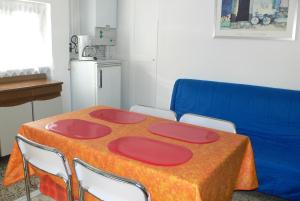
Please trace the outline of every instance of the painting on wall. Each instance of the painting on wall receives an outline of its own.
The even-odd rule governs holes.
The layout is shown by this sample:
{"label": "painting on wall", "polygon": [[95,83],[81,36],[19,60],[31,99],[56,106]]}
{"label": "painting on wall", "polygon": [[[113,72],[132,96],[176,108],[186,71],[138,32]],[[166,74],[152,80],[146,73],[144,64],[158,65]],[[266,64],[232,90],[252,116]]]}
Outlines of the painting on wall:
{"label": "painting on wall", "polygon": [[285,39],[294,40],[295,38],[297,16],[298,0],[216,0],[216,4],[215,37],[238,37],[270,39]]}

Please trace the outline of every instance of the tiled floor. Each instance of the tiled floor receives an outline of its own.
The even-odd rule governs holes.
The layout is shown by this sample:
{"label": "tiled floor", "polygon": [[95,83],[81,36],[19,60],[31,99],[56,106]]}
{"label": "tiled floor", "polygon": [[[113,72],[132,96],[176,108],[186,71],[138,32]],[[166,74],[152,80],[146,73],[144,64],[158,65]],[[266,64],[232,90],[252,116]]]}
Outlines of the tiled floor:
{"label": "tiled floor", "polygon": [[[25,195],[24,184],[23,182],[20,182],[12,186],[8,187],[8,188],[3,186],[2,182],[4,174],[8,159],[6,158],[0,158],[0,201],[26,201]],[[245,191],[246,192],[239,191],[241,192],[236,192],[234,193],[232,201],[286,201],[281,199],[270,196],[265,195],[257,192],[253,192]],[[32,201],[53,201],[53,200],[45,196],[41,195],[36,195],[38,196],[32,196]],[[37,178],[33,178],[32,181],[33,185],[37,186],[39,182]],[[36,194],[37,187],[33,187],[31,190]]]}
{"label": "tiled floor", "polygon": [[[9,158],[0,158],[0,201],[13,201],[22,196],[25,195],[24,186],[23,182],[19,182],[14,185],[8,187],[4,187],[3,184],[3,179],[6,166],[8,159]],[[32,177],[31,182],[35,187],[32,187],[31,189],[32,191],[37,190],[38,180],[37,178],[33,178]]]}
{"label": "tiled floor", "polygon": [[282,199],[271,196],[266,195],[255,191],[238,191],[233,194],[233,197],[232,201],[288,201],[283,199]]}
{"label": "tiled floor", "polygon": [[[43,195],[37,190],[31,193],[31,201],[56,201],[48,197]],[[24,197],[19,198],[16,200],[14,201],[27,201],[26,196],[22,196]]]}

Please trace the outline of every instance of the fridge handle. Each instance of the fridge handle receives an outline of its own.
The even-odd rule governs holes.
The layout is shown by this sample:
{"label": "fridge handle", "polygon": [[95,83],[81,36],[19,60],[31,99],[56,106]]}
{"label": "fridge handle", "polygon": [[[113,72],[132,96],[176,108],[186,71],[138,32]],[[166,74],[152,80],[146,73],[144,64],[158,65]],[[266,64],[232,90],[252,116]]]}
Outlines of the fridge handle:
{"label": "fridge handle", "polygon": [[100,76],[99,74],[100,78],[99,83],[99,88],[102,88],[102,69],[100,69]]}

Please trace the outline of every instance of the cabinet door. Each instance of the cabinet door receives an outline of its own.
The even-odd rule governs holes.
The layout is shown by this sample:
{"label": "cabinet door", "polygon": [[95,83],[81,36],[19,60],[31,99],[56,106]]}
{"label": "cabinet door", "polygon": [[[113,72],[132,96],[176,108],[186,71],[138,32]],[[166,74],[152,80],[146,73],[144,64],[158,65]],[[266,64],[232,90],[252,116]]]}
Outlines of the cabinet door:
{"label": "cabinet door", "polygon": [[80,20],[79,25],[80,23],[80,34],[83,35],[89,35],[93,36],[95,31],[96,21],[96,11],[97,13],[96,6],[96,0],[79,0],[79,4]]}
{"label": "cabinet door", "polygon": [[33,116],[34,120],[37,120],[52,116],[57,115],[62,113],[62,98],[60,97],[59,97],[52,99],[48,100],[36,101],[33,102]]}
{"label": "cabinet door", "polygon": [[5,156],[10,154],[12,150],[13,145],[15,141],[15,136],[16,136],[21,125],[24,123],[32,121],[32,109],[31,103],[27,103],[25,104],[12,107],[0,107],[0,138],[1,156]]}
{"label": "cabinet door", "polygon": [[98,96],[98,105],[105,105],[120,108],[121,102],[120,98],[121,94],[121,67],[119,66],[114,66],[116,67],[111,67],[99,68],[98,77],[99,75],[99,81],[98,86],[99,88],[97,96]]}
{"label": "cabinet door", "polygon": [[96,5],[97,3],[96,10],[96,26],[99,27],[105,27],[108,25],[112,28],[117,28],[117,0],[97,0]]}

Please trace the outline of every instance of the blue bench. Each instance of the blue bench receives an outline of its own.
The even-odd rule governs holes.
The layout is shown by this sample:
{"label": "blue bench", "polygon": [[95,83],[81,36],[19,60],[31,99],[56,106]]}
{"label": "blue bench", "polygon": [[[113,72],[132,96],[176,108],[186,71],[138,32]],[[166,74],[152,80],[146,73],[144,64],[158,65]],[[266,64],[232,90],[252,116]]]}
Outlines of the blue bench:
{"label": "blue bench", "polygon": [[300,91],[287,90],[255,86],[217,82],[197,80],[180,79],[176,81],[173,91],[171,105],[171,110],[175,111],[179,119],[184,113],[191,113],[213,117],[231,121],[235,123],[238,133],[249,136],[253,147],[259,184],[258,191],[294,201],[300,201]]}

